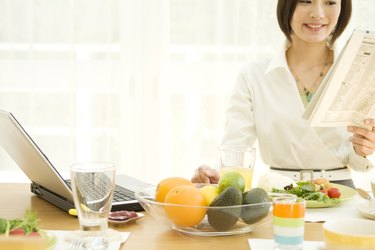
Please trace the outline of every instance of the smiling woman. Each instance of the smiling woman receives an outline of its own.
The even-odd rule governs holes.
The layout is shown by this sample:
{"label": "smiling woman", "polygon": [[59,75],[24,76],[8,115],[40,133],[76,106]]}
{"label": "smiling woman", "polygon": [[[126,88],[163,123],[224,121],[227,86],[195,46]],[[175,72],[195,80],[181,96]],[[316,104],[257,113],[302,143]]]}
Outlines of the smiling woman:
{"label": "smiling woman", "polygon": [[[282,34],[276,29],[275,0],[254,1],[240,0],[208,1],[190,0],[150,0],[128,1],[73,0],[37,1],[20,0],[16,1],[0,1],[0,108],[13,112],[56,167],[67,175],[69,166],[76,161],[96,160],[116,162],[118,173],[126,173],[153,183],[167,176],[184,176],[189,177],[195,167],[202,162],[214,164],[224,125],[224,110],[237,73],[244,62],[260,56],[272,54],[272,49],[281,42]],[[367,27],[375,18],[372,0],[355,0],[353,21],[361,27]],[[15,181],[21,172],[1,148],[0,161],[1,181]],[[261,168],[260,157],[257,157],[257,167]]]}

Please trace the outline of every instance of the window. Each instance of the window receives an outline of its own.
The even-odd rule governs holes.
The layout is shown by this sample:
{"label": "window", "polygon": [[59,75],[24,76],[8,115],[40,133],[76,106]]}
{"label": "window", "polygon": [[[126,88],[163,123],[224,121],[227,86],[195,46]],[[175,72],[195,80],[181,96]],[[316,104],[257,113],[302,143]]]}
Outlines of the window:
{"label": "window", "polygon": [[[270,54],[273,46],[284,39],[276,23],[274,0],[253,1],[245,0],[136,0],[132,1],[112,0],[105,1],[95,0],[0,0],[0,108],[13,112],[56,167],[67,177],[71,163],[82,161],[113,161],[117,166],[118,173],[127,174],[155,183],[165,176],[191,176],[195,168],[201,164],[214,164],[224,125],[224,113],[229,92],[243,63],[265,54]],[[375,15],[370,0],[356,0],[354,21],[365,27],[374,22]],[[16,178],[20,171],[1,148],[0,153],[0,171]]]}

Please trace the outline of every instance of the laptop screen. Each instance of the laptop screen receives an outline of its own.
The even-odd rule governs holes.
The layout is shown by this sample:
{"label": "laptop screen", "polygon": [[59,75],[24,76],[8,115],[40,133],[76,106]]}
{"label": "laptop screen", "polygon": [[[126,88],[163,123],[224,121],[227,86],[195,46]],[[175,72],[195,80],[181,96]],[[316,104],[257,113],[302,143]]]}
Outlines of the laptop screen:
{"label": "laptop screen", "polygon": [[70,189],[65,182],[62,177],[53,166],[41,150],[31,138],[16,119],[10,112],[2,111],[0,109],[0,128],[1,134],[0,143],[1,145],[28,177],[31,181],[56,193],[72,201],[72,194]]}

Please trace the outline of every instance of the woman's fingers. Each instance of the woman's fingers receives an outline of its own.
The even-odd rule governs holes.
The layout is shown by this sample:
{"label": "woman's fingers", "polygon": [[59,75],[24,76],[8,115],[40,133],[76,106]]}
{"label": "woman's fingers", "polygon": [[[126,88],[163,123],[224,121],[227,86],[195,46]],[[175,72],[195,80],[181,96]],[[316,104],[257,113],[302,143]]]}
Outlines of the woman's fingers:
{"label": "woman's fingers", "polygon": [[352,132],[354,134],[353,135],[350,139],[353,145],[355,151],[358,155],[362,156],[366,156],[370,155],[374,152],[375,148],[375,120],[373,119],[369,119],[365,120],[365,122],[366,126],[367,125],[372,127],[369,129],[353,126],[348,126],[348,131]]}
{"label": "woman's fingers", "polygon": [[214,169],[208,166],[204,165],[196,169],[194,174],[192,178],[191,179],[192,182],[197,183],[217,183],[219,179],[219,173]]}

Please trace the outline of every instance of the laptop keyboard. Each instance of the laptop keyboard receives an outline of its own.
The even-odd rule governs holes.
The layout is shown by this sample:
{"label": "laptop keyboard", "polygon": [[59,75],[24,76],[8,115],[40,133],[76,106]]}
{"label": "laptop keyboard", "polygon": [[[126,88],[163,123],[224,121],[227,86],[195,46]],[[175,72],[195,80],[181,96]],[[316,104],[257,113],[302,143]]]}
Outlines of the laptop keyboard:
{"label": "laptop keyboard", "polygon": [[[123,187],[116,185],[115,184],[115,188],[113,196],[113,202],[120,202],[136,200],[134,192]],[[94,196],[100,195],[101,191],[101,187],[97,185],[94,186],[96,187],[92,187],[88,186],[91,195]],[[71,188],[71,180],[65,180],[65,181],[70,188]]]}
{"label": "laptop keyboard", "polygon": [[135,196],[134,192],[120,186],[116,185],[113,198],[113,201],[118,202],[125,201],[134,200],[136,199]]}

